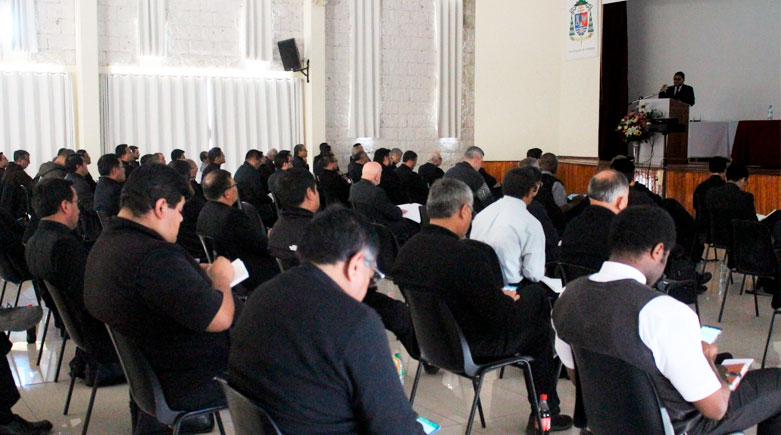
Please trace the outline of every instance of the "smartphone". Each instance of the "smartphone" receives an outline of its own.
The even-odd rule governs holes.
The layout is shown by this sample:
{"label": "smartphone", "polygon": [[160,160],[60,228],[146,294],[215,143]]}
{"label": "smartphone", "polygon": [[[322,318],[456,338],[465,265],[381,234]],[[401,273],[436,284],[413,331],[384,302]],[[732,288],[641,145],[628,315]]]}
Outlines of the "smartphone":
{"label": "smartphone", "polygon": [[706,343],[713,344],[721,333],[722,329],[714,326],[702,325],[701,328],[701,340]]}
{"label": "smartphone", "polygon": [[423,426],[424,432],[428,435],[434,434],[440,430],[440,426],[437,424],[423,417],[419,416],[416,420]]}
{"label": "smartphone", "polygon": [[507,285],[502,288],[503,290],[512,291],[517,291],[517,286]]}
{"label": "smartphone", "polygon": [[572,193],[567,196],[567,199],[571,201],[581,195],[577,193]]}

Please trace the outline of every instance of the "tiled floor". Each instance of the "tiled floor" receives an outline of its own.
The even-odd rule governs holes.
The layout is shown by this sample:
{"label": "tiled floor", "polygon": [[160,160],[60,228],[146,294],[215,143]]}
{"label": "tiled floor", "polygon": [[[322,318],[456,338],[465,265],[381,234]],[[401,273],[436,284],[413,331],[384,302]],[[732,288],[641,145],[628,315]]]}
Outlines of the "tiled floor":
{"label": "tiled floor", "polygon": [[[40,342],[41,330],[36,344],[26,344],[25,333],[12,333],[13,349],[10,355],[11,367],[23,397],[13,411],[28,419],[49,419],[55,426],[54,433],[76,434],[81,432],[91,389],[78,380],[68,416],[62,414],[69,381],[68,364],[75,350],[70,342],[66,347],[59,382],[54,383],[54,373],[62,342],[52,324],[46,340],[40,368],[35,363]],[[707,268],[716,276],[709,286],[709,291],[699,297],[703,324],[718,325],[725,330],[717,343],[721,351],[729,351],[737,357],[752,357],[760,364],[771,313],[769,297],[760,297],[760,317],[755,317],[753,299],[750,295],[737,296],[741,281],[737,278],[727,301],[723,322],[716,324],[721,299],[717,297],[718,277],[715,263],[711,262]],[[471,383],[452,374],[441,372],[436,375],[422,375],[414,407],[419,414],[440,424],[444,435],[463,433],[473,396]],[[525,425],[530,411],[521,372],[511,368],[501,381],[493,374],[484,383],[481,397],[488,428],[482,429],[476,418],[474,433],[519,433]],[[89,428],[92,434],[130,434],[127,385],[99,388]],[[409,393],[413,381],[417,363],[408,357],[400,344],[389,334],[392,353],[400,352],[406,367],[405,390]],[[568,381],[560,381],[558,389],[564,413],[571,413],[574,405],[574,389]],[[768,360],[768,366],[781,366],[781,331],[777,331]],[[34,303],[31,286],[23,288],[22,303]],[[233,433],[229,412],[223,412],[222,417],[228,433]],[[398,291],[391,285],[385,285],[384,291],[398,297]],[[5,301],[13,300],[16,292],[8,290]],[[562,434],[578,434],[579,430],[573,429]],[[756,431],[752,429],[745,433],[751,435]]]}

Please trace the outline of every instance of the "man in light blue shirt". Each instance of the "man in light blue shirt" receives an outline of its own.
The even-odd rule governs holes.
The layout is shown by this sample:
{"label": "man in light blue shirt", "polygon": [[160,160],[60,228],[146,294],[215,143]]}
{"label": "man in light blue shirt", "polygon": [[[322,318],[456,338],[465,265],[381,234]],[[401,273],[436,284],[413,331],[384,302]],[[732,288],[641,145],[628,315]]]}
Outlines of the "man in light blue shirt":
{"label": "man in light blue shirt", "polygon": [[494,249],[499,259],[505,284],[519,284],[523,281],[539,282],[545,272],[545,235],[541,223],[526,209],[540,188],[541,172],[536,167],[516,168],[507,172],[502,183],[504,197],[481,211],[474,219],[470,238],[489,244]]}

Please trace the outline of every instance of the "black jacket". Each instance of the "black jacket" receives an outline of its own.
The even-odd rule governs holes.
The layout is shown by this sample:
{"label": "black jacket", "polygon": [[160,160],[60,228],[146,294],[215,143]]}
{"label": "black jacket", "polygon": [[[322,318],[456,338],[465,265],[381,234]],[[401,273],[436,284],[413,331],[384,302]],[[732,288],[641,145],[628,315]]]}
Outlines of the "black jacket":
{"label": "black jacket", "polygon": [[260,172],[247,162],[245,162],[235,171],[234,179],[237,184],[241,200],[248,202],[259,209],[261,204],[270,204],[272,200],[268,197],[268,193],[265,188]]}
{"label": "black jacket", "polygon": [[306,169],[307,171],[311,170],[307,162],[302,158],[296,155],[293,159],[292,163],[293,167]]}
{"label": "black jacket", "polygon": [[399,222],[404,218],[401,209],[392,203],[384,190],[375,185],[369,180],[362,179],[357,183],[353,184],[350,190],[349,202],[356,204],[356,207],[367,215],[371,220],[388,226],[394,222]]}
{"label": "black jacket", "polygon": [[242,284],[248,289],[253,289],[261,283],[269,279],[278,273],[278,266],[268,252],[268,239],[258,231],[254,229],[249,217],[237,208],[213,201],[208,201],[201,210],[197,222],[197,233],[211,237],[215,239],[218,254],[226,256],[231,260],[241,258],[250,273],[250,278]]}
{"label": "black jacket", "polygon": [[94,191],[86,179],[82,176],[74,172],[70,172],[65,177],[65,179],[72,182],[78,196],[78,204],[81,209],[86,210],[92,210],[94,202]]}
{"label": "black jacket", "polygon": [[383,164],[381,179],[379,187],[385,191],[392,203],[397,205],[401,204],[410,203],[409,194],[401,182],[399,177],[392,166],[384,166]]}
{"label": "black jacket", "polygon": [[467,184],[474,194],[474,212],[477,213],[492,203],[494,199],[489,186],[485,182],[482,176],[468,162],[460,162],[446,172],[445,177],[455,178]]}
{"label": "black jacket", "polygon": [[[206,259],[204,250],[197,235],[197,223],[199,215],[203,207],[207,202],[203,195],[202,189],[198,185],[199,189],[194,191],[194,195],[187,200],[182,210],[183,219],[180,225],[176,243],[183,247],[195,258],[202,259]],[[193,182],[191,184],[198,184]]]}
{"label": "black jacket", "polygon": [[409,195],[410,202],[417,203],[425,205],[426,203],[429,189],[422,177],[407,166],[402,164],[396,169],[396,173],[398,176],[402,185],[407,191]]}
{"label": "black jacket", "polygon": [[64,178],[67,172],[64,166],[58,164],[52,161],[50,161],[42,164],[39,169],[38,173],[35,178],[36,183],[37,182],[43,179],[52,178]]}
{"label": "black jacket", "polygon": [[693,194],[693,205],[695,212],[695,218],[697,230],[700,234],[708,235],[710,230],[710,221],[708,212],[705,201],[707,193],[713,188],[724,186],[727,182],[718,175],[712,175],[697,186]]}
{"label": "black jacket", "polygon": [[120,197],[122,186],[122,184],[108,177],[100,176],[94,194],[94,209],[105,213],[110,216],[115,216],[119,213],[120,207]]}
{"label": "black jacket", "polygon": [[26,173],[22,167],[11,161],[5,171],[0,189],[0,207],[6,210],[16,219],[20,218],[26,213],[28,204],[24,192],[20,186],[24,186],[31,196],[34,184],[33,179]]}
{"label": "black jacket", "polygon": [[271,255],[282,260],[297,260],[296,250],[292,249],[293,245],[297,248],[303,238],[304,232],[308,224],[315,215],[308,210],[296,207],[285,207],[280,212],[279,218],[269,236],[268,249]]}
{"label": "black jacket", "polygon": [[693,87],[683,84],[677,96],[675,94],[675,86],[669,86],[666,91],[660,93],[658,98],[668,98],[677,100],[692,106],[695,104],[695,97]]}
{"label": "black jacket", "polygon": [[349,205],[350,184],[335,170],[331,170],[323,169],[319,177],[321,187],[326,198],[321,198],[321,204],[324,200],[327,205],[335,203],[340,203],[344,205]]}
{"label": "black jacket", "polygon": [[616,214],[602,206],[590,205],[580,215],[569,222],[562,236],[560,256],[562,262],[581,266],[596,270],[600,269],[603,262],[609,258],[610,252],[608,241],[609,228]]}
{"label": "black jacket", "polygon": [[546,262],[557,261],[559,260],[560,250],[558,245],[561,239],[559,234],[550,218],[548,216],[544,206],[540,202],[535,199],[527,206],[527,210],[541,223],[545,234],[546,242]]}
{"label": "black jacket", "polygon": [[433,183],[438,179],[444,177],[445,173],[441,168],[431,163],[425,163],[418,168],[418,172],[430,188]]}
{"label": "black jacket", "polygon": [[348,175],[352,182],[356,183],[361,180],[362,174],[363,164],[355,162],[350,162],[348,165]]}

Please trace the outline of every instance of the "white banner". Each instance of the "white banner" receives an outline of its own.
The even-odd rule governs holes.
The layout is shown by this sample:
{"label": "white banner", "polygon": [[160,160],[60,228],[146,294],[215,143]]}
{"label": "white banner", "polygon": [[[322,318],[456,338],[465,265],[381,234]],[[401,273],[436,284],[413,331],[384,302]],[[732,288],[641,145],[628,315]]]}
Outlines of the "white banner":
{"label": "white banner", "polygon": [[567,18],[566,45],[566,60],[589,58],[598,56],[599,52],[599,16],[601,8],[599,0],[563,0]]}

